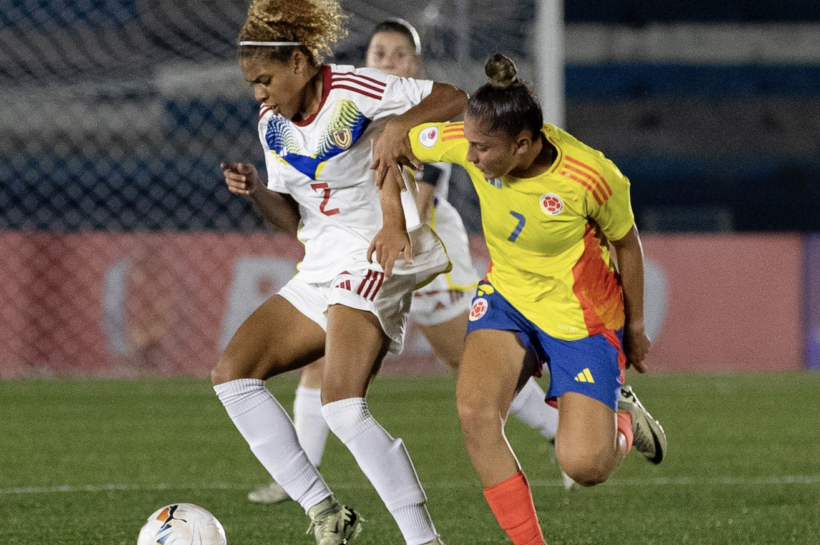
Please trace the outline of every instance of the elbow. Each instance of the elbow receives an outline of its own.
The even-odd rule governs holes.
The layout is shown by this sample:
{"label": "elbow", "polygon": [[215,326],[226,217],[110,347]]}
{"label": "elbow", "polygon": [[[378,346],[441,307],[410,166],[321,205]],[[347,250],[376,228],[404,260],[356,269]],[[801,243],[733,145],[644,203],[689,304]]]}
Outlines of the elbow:
{"label": "elbow", "polygon": [[463,106],[466,107],[469,97],[468,93],[461,89],[456,87],[453,87],[454,92],[457,94],[458,99]]}
{"label": "elbow", "polygon": [[610,242],[616,250],[635,248],[635,247],[640,248],[640,239],[638,234],[637,227],[633,224],[632,228],[621,238],[617,240],[611,240]]}
{"label": "elbow", "polygon": [[468,101],[469,95],[464,91],[458,88],[452,87],[455,93],[455,97],[453,102],[458,105],[458,116],[465,111]]}
{"label": "elbow", "polygon": [[438,82],[434,84],[434,91],[440,104],[446,104],[450,114],[448,119],[452,119],[461,115],[467,106],[468,94],[464,91],[452,85]]}

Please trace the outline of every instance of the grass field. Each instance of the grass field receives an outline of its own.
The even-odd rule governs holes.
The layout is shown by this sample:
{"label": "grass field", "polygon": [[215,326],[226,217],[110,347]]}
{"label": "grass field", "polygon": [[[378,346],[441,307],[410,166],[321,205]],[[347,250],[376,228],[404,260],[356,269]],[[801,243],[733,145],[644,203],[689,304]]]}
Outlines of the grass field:
{"label": "grass field", "polygon": [[[122,381],[0,381],[0,542],[4,545],[133,544],[147,515],[169,502],[192,502],[208,508],[223,522],[230,545],[314,543],[305,533],[308,521],[296,503],[273,506],[252,505],[245,500],[247,491],[268,479],[204,379]],[[550,545],[749,544],[820,544],[820,373],[761,375],[679,375],[630,378],[643,402],[666,426],[670,448],[669,458],[657,468],[633,453],[610,481],[596,488],[565,492],[545,441],[518,422],[511,422],[507,432],[531,481],[541,523]],[[439,378],[382,378],[373,385],[370,398],[371,411],[390,432],[405,439],[426,489],[433,518],[448,545],[507,544],[486,504],[462,444],[454,404],[454,380]],[[359,509],[368,520],[357,545],[399,545],[403,542],[392,519],[343,446],[331,436],[322,471],[339,499]],[[291,376],[271,382],[270,387],[287,408],[291,406],[295,381]]]}

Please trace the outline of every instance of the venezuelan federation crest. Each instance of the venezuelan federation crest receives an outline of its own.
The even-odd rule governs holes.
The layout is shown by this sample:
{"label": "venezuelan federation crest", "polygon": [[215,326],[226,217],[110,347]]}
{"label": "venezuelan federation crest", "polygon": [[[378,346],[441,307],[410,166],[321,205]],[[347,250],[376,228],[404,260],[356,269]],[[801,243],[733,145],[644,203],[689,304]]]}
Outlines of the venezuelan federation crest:
{"label": "venezuelan federation crest", "polygon": [[346,150],[350,147],[353,142],[352,130],[348,127],[340,127],[332,132],[331,137],[333,144],[342,149]]}

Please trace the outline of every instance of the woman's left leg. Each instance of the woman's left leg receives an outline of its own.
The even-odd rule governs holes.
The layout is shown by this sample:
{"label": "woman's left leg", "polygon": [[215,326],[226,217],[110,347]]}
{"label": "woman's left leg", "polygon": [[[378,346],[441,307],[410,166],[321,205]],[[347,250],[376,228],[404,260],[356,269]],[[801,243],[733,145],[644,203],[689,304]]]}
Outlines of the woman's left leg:
{"label": "woman's left leg", "polygon": [[609,331],[604,333],[570,341],[553,338],[542,332],[538,336],[550,361],[551,379],[549,395],[557,398],[560,417],[556,438],[556,457],[565,473],[582,486],[593,486],[607,480],[630,450],[633,437],[631,415],[627,412],[616,412],[624,378],[625,358],[617,332]]}
{"label": "woman's left leg", "polygon": [[556,441],[556,456],[562,468],[574,481],[583,486],[592,486],[604,482],[618,467],[627,453],[629,448],[627,436],[619,430],[618,417],[613,409],[598,400],[579,393],[569,391],[557,398],[560,417]]}
{"label": "woman's left leg", "polygon": [[438,543],[438,536],[426,506],[426,497],[403,441],[392,437],[371,415],[365,397],[369,383],[375,375],[390,345],[390,340],[384,332],[377,317],[373,313],[337,304],[329,307],[324,375],[322,381],[322,413],[330,429],[346,445],[396,521],[408,545]]}

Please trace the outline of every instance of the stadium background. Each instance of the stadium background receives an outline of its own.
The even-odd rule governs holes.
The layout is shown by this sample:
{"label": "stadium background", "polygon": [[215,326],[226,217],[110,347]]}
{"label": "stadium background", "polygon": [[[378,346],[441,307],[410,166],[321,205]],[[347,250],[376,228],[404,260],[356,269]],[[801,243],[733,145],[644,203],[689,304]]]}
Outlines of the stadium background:
{"label": "stadium background", "polygon": [[[246,501],[247,492],[269,479],[225,413],[205,375],[225,341],[244,315],[292,275],[301,245],[261,224],[246,202],[223,189],[218,162],[245,157],[263,163],[254,128],[256,107],[235,66],[235,35],[244,18],[245,0],[0,0],[0,516],[3,545],[132,545],[146,516],[164,504],[186,501],[207,507],[223,522],[230,543],[309,544],[304,514],[297,504],[257,505]],[[472,89],[480,84],[483,59],[498,50],[514,55],[527,79],[538,81],[536,66],[556,43],[564,41],[565,126],[574,134],[610,155],[632,180],[634,206],[646,247],[648,327],[655,341],[649,375],[628,372],[628,380],[669,435],[670,455],[657,467],[631,454],[607,484],[567,493],[543,437],[514,420],[505,429],[530,480],[544,534],[552,545],[775,545],[820,543],[817,404],[820,369],[820,138],[820,4],[815,0],[692,0],[682,3],[641,0],[566,0],[564,33],[535,43],[540,11],[534,0],[341,0],[351,15],[349,37],[338,49],[340,62],[360,63],[369,29],[384,17],[399,15],[415,23],[422,34],[429,75]],[[407,445],[429,497],[430,512],[448,545],[494,545],[508,541],[489,510],[463,445],[454,400],[455,385],[414,330],[407,355],[388,363],[367,394],[374,416]],[[360,510],[368,521],[357,545],[401,543],[397,526],[345,447],[331,435],[321,472],[342,500]],[[450,195],[473,233],[472,248],[478,269],[487,264],[473,191],[463,177],[455,181]],[[292,407],[296,375],[269,380],[268,386],[285,407]]]}
{"label": "stadium background", "polygon": [[[217,165],[224,159],[263,162],[253,125],[257,108],[235,65],[235,37],[244,17],[246,2],[127,0],[0,0],[0,298],[0,377],[71,375],[130,376],[152,373],[205,375],[233,330],[251,310],[287,280],[300,256],[299,244],[263,225],[244,200],[227,193]],[[750,370],[820,368],[820,236],[820,94],[820,5],[812,1],[690,2],[680,5],[631,0],[597,1],[565,3],[565,126],[571,133],[609,155],[633,182],[633,202],[648,256],[647,299],[650,331],[656,341],[650,363],[655,370]],[[390,16],[404,16],[421,30],[428,75],[473,90],[482,82],[483,59],[498,50],[513,55],[527,79],[536,79],[538,6],[531,0],[408,1],[400,4],[345,0],[351,35],[337,47],[336,62],[361,64],[368,34],[376,22]],[[472,233],[477,267],[486,265],[476,200],[465,176],[456,176],[450,195]],[[386,367],[391,372],[442,372],[415,329],[406,354]]]}

